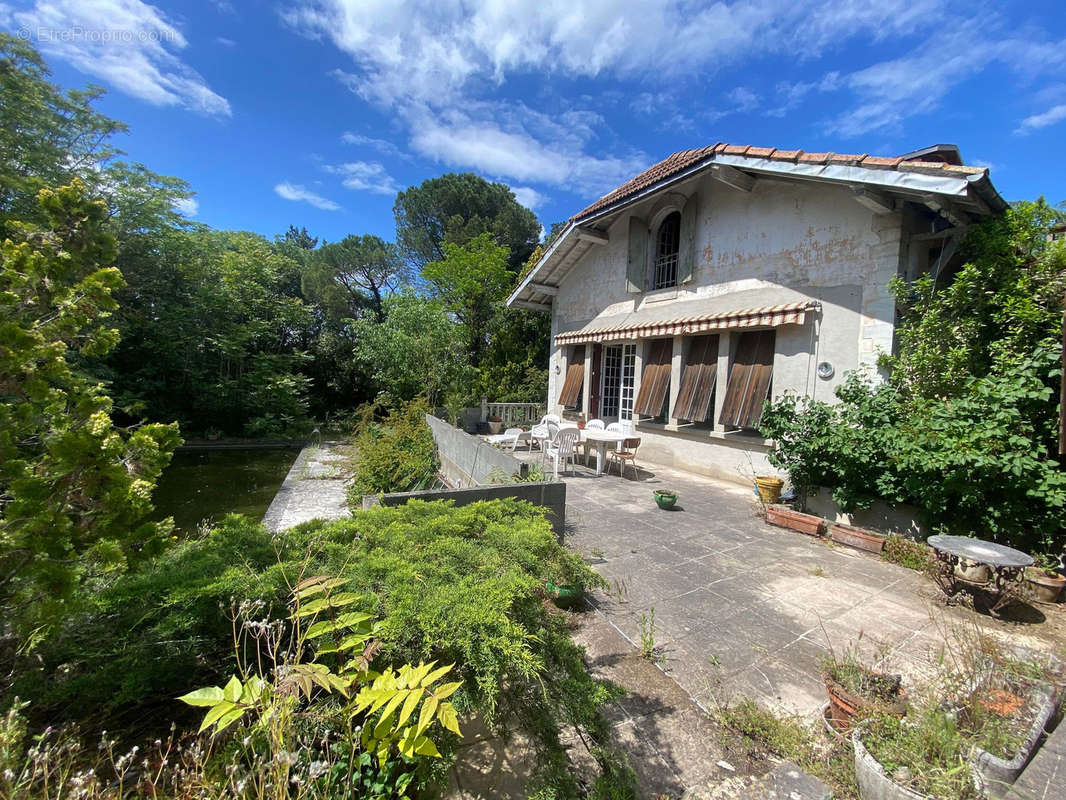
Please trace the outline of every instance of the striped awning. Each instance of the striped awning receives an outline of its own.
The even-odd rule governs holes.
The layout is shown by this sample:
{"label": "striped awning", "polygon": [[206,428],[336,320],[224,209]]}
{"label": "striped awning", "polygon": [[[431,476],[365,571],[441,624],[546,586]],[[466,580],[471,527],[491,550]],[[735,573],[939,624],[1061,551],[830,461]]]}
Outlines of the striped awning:
{"label": "striped awning", "polygon": [[681,335],[694,335],[712,331],[758,327],[773,327],[804,324],[807,311],[820,308],[820,303],[816,301],[804,301],[788,304],[752,308],[675,318],[635,322],[629,316],[614,325],[604,325],[605,320],[595,320],[584,328],[557,334],[554,343],[561,345],[590,342],[603,342],[652,338]]}

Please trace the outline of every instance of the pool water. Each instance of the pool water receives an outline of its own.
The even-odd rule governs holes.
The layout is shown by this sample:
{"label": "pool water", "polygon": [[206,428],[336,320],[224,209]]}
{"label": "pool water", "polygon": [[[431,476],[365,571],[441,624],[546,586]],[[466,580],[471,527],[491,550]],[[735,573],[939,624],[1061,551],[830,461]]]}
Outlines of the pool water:
{"label": "pool water", "polygon": [[244,514],[258,521],[262,518],[299,453],[299,448],[178,451],[171,462],[160,478],[153,496],[156,520],[173,516],[178,536],[194,532],[203,520],[217,521],[229,513]]}

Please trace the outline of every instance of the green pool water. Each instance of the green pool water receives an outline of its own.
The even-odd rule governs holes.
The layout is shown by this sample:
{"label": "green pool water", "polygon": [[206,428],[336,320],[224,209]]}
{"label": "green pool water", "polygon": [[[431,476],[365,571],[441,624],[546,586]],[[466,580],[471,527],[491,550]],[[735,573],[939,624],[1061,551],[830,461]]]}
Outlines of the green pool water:
{"label": "green pool water", "polygon": [[217,520],[228,513],[240,513],[257,520],[262,518],[299,453],[298,448],[259,449],[178,451],[159,480],[154,497],[155,517],[161,519],[170,516],[174,517],[178,535],[191,532],[205,519]]}

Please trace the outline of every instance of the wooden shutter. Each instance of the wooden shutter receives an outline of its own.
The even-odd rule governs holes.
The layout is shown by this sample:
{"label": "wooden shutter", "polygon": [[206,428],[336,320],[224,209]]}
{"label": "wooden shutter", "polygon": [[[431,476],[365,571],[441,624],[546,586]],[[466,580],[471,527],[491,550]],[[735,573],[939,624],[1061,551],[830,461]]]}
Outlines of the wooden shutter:
{"label": "wooden shutter", "polygon": [[[693,195],[686,202],[681,212],[680,229],[679,256],[676,280],[678,285],[688,283],[693,280],[695,265],[695,247],[697,220],[697,196]],[[674,416],[678,416],[675,412]]]}
{"label": "wooden shutter", "polygon": [[639,293],[645,291],[646,279],[646,269],[648,257],[648,242],[649,234],[647,224],[644,220],[636,217],[629,217],[629,224],[627,268],[627,293]]}
{"label": "wooden shutter", "polygon": [[643,368],[640,389],[634,405],[634,413],[655,418],[663,413],[663,408],[670,383],[672,352],[672,339],[660,339],[652,342],[648,349],[648,355]]}
{"label": "wooden shutter", "polygon": [[716,334],[691,338],[678,395],[673,414],[674,417],[692,422],[705,422],[710,414],[710,403],[716,383],[719,338]]}
{"label": "wooden shutter", "polygon": [[565,407],[571,407],[577,404],[582,389],[585,354],[585,349],[584,345],[573,346],[572,354],[559,399],[559,404]]}
{"label": "wooden shutter", "polygon": [[719,422],[726,425],[744,428],[756,428],[761,418],[763,403],[768,394],[773,368],[775,332],[771,330],[739,334],[733,364],[730,370],[723,410]]}

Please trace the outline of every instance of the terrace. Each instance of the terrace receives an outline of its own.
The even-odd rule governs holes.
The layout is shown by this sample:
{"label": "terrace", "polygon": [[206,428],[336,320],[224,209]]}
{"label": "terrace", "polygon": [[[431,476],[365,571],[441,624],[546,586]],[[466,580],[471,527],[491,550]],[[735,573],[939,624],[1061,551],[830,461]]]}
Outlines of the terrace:
{"label": "terrace", "polygon": [[[588,596],[591,615],[579,613],[575,637],[586,646],[593,672],[622,684],[631,692],[612,711],[621,741],[628,742],[643,785],[650,791],[678,792],[736,778],[717,764],[725,754],[714,736],[702,730],[701,713],[743,698],[753,698],[761,707],[817,724],[827,697],[819,663],[825,656],[852,648],[867,664],[902,675],[905,687],[930,677],[960,629],[979,627],[992,636],[1044,652],[1054,651],[1065,638],[1061,610],[1025,605],[1004,621],[945,604],[935,583],[918,572],[853,549],[766,524],[752,489],[641,461],[637,477],[597,476],[580,463],[562,477],[566,484],[565,544],[583,554],[610,586]],[[652,500],[653,489],[678,490],[680,498],[675,511],[660,510]],[[515,454],[523,462],[539,462],[540,452],[518,449]],[[655,653],[647,661],[639,655],[650,644]]]}

